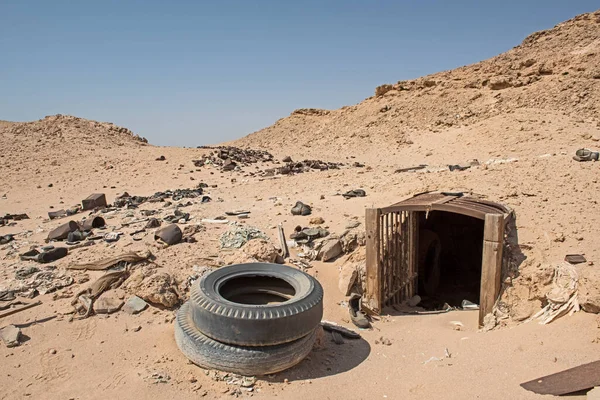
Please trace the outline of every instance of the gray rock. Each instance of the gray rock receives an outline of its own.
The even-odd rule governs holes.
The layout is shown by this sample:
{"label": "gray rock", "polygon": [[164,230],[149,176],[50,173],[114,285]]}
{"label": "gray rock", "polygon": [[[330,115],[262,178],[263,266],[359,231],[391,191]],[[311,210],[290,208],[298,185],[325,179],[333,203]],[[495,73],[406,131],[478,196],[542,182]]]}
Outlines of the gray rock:
{"label": "gray rock", "polygon": [[8,325],[0,330],[0,336],[7,347],[9,348],[18,346],[20,343],[21,334],[21,330],[13,325]]}
{"label": "gray rock", "polygon": [[582,308],[585,312],[599,314],[600,312],[600,295],[590,295],[586,296],[582,296],[581,306]]}
{"label": "gray rock", "polygon": [[342,254],[343,250],[340,241],[336,239],[337,240],[332,240],[325,243],[321,249],[319,254],[321,260],[325,262],[333,259]]}
{"label": "gray rock", "polygon": [[137,296],[131,296],[126,302],[122,310],[130,314],[136,314],[142,311],[148,307],[148,302],[147,304],[144,300]]}
{"label": "gray rock", "polygon": [[113,313],[121,309],[124,303],[124,302],[116,297],[112,296],[102,296],[97,299],[93,306],[95,314],[108,314]]}

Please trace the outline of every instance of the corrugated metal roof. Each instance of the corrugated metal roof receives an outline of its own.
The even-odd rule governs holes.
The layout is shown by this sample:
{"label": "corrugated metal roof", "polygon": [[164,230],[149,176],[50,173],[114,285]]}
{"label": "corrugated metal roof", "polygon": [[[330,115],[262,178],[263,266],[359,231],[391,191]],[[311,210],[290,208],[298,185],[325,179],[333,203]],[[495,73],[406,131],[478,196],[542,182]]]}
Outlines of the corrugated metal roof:
{"label": "corrugated metal roof", "polygon": [[413,197],[387,207],[381,209],[382,213],[394,211],[444,211],[457,213],[466,215],[481,219],[485,219],[485,214],[509,214],[511,210],[501,204],[453,193],[436,192],[434,193],[430,192],[416,195]]}

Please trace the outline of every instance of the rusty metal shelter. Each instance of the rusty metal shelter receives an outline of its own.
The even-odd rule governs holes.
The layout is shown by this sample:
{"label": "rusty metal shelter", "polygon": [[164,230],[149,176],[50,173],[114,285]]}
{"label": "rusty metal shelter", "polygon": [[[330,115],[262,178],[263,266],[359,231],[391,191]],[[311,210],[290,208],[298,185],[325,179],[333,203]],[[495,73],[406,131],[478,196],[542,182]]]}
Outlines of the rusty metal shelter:
{"label": "rusty metal shelter", "polygon": [[[368,311],[378,314],[386,307],[393,307],[416,295],[427,296],[449,282],[468,281],[472,302],[479,304],[480,310],[479,321],[481,325],[484,316],[491,311],[500,292],[505,225],[511,214],[511,210],[500,204],[465,196],[460,193],[426,192],[387,207],[366,209],[367,245],[366,249],[367,281],[364,305]],[[457,296],[462,295],[460,290],[453,287],[445,292]],[[460,267],[469,273],[464,274]]]}

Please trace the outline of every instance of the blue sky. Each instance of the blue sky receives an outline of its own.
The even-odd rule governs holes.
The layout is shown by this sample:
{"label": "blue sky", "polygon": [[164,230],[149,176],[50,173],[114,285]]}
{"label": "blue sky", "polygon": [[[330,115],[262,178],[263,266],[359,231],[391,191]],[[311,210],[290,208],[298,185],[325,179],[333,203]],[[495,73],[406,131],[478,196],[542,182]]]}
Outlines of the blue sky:
{"label": "blue sky", "polygon": [[560,1],[554,0],[488,2],[471,0],[371,1],[298,1],[270,0],[244,1],[72,0],[0,0],[0,120],[27,121],[58,113],[111,122],[127,127],[158,145],[195,146],[216,143],[240,137],[269,125],[297,108],[312,107],[332,109],[359,102],[372,94],[376,86],[473,63],[505,51],[518,44],[531,32],[549,28],[580,13],[593,11],[599,7],[597,0]]}

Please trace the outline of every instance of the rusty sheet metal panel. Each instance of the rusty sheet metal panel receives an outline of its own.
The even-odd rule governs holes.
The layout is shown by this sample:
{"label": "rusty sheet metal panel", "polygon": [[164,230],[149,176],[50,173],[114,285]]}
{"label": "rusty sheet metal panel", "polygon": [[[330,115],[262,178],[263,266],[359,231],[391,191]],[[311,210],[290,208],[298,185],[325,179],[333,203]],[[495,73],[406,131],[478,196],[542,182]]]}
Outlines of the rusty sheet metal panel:
{"label": "rusty sheet metal panel", "polygon": [[478,199],[473,197],[451,195],[440,193],[423,193],[388,207],[380,209],[382,213],[406,211],[446,211],[466,215],[480,219],[484,219],[486,214],[505,214],[509,212],[507,208],[500,204]]}

